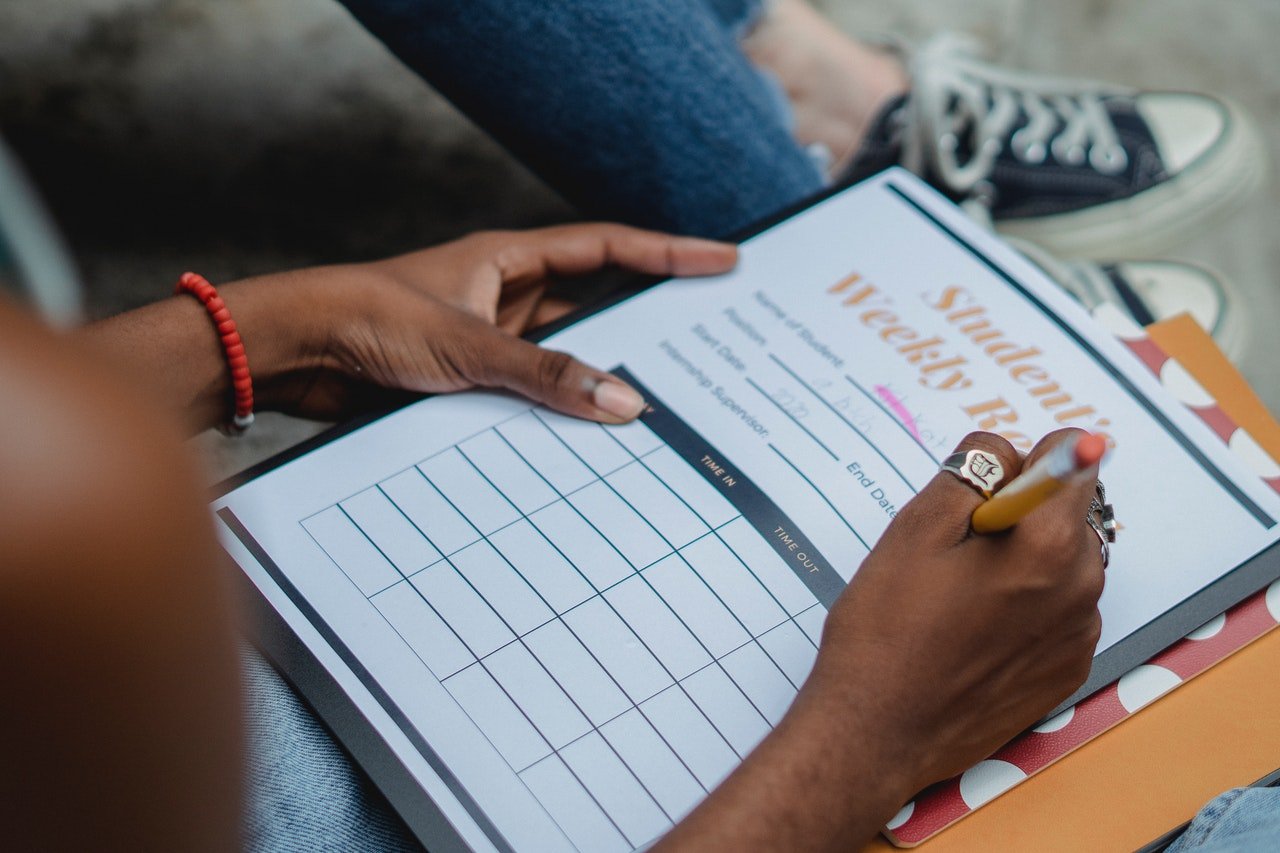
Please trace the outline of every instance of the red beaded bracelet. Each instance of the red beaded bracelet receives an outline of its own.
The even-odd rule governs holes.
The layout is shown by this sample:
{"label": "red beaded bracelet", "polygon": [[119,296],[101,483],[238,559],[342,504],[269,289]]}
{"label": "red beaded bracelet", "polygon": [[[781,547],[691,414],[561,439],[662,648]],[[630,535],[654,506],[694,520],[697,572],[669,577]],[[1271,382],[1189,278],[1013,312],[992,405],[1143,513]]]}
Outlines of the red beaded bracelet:
{"label": "red beaded bracelet", "polygon": [[188,271],[181,276],[175,290],[175,294],[189,293],[203,304],[213,321],[221,341],[231,375],[234,398],[234,412],[231,423],[222,428],[227,434],[241,434],[254,423],[252,382],[244,346],[235,323],[223,301],[215,289],[204,277]]}

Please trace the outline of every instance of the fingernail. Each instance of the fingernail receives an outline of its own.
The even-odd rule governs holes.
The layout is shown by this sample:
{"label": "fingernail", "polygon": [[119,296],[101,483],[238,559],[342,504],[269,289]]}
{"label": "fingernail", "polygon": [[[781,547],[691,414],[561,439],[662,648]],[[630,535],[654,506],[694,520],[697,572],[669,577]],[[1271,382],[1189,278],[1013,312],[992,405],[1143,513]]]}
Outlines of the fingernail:
{"label": "fingernail", "polygon": [[727,272],[737,264],[738,250],[737,245],[697,238],[683,238],[674,274],[682,276],[714,275]]}
{"label": "fingernail", "polygon": [[632,419],[638,416],[643,409],[645,404],[643,399],[634,389],[620,383],[608,381],[601,381],[594,389],[592,393],[593,402],[598,408],[619,418]]}

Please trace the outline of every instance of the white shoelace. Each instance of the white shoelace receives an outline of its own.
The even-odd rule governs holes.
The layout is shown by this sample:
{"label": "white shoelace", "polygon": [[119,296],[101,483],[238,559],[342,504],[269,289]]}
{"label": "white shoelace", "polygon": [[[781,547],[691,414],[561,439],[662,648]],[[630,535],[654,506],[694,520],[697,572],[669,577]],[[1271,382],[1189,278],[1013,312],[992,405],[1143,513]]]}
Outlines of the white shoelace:
{"label": "white shoelace", "polygon": [[[1087,160],[1099,173],[1114,174],[1124,170],[1128,157],[1102,101],[1103,97],[1126,92],[1096,82],[1011,71],[976,60],[977,44],[972,38],[944,33],[922,46],[908,62],[913,89],[903,115],[903,166],[920,175],[929,167],[949,189],[970,199],[965,207],[979,206],[984,213],[992,191],[987,181],[1007,138],[1013,155],[1029,165],[1043,162],[1051,152],[1060,163],[1080,166]],[[1029,121],[1009,137],[1022,107]],[[968,159],[960,161],[962,135],[967,136]]]}

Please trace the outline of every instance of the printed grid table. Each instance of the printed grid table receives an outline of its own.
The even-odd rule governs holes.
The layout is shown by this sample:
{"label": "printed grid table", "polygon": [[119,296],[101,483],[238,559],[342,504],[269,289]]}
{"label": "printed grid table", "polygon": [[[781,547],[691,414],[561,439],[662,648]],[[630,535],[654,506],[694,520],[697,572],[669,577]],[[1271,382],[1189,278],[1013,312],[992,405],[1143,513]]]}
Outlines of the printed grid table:
{"label": "printed grid table", "polygon": [[451,694],[577,848],[631,850],[659,837],[732,770],[781,718],[813,664],[826,609],[739,510],[657,434],[641,423],[608,428],[532,408],[302,521],[302,525]]}

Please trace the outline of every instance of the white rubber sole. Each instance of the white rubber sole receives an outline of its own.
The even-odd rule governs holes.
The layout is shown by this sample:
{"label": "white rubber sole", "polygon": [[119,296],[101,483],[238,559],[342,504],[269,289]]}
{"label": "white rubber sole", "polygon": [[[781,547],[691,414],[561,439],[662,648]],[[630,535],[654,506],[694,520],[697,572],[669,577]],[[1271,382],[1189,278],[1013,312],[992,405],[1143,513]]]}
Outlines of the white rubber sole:
{"label": "white rubber sole", "polygon": [[1222,138],[1202,156],[1175,177],[1130,198],[1071,213],[995,223],[998,232],[1032,242],[1061,257],[1085,257],[1102,260],[1116,260],[1160,255],[1236,211],[1268,178],[1269,164],[1259,131],[1243,110],[1230,101],[1221,102],[1227,113]]}

